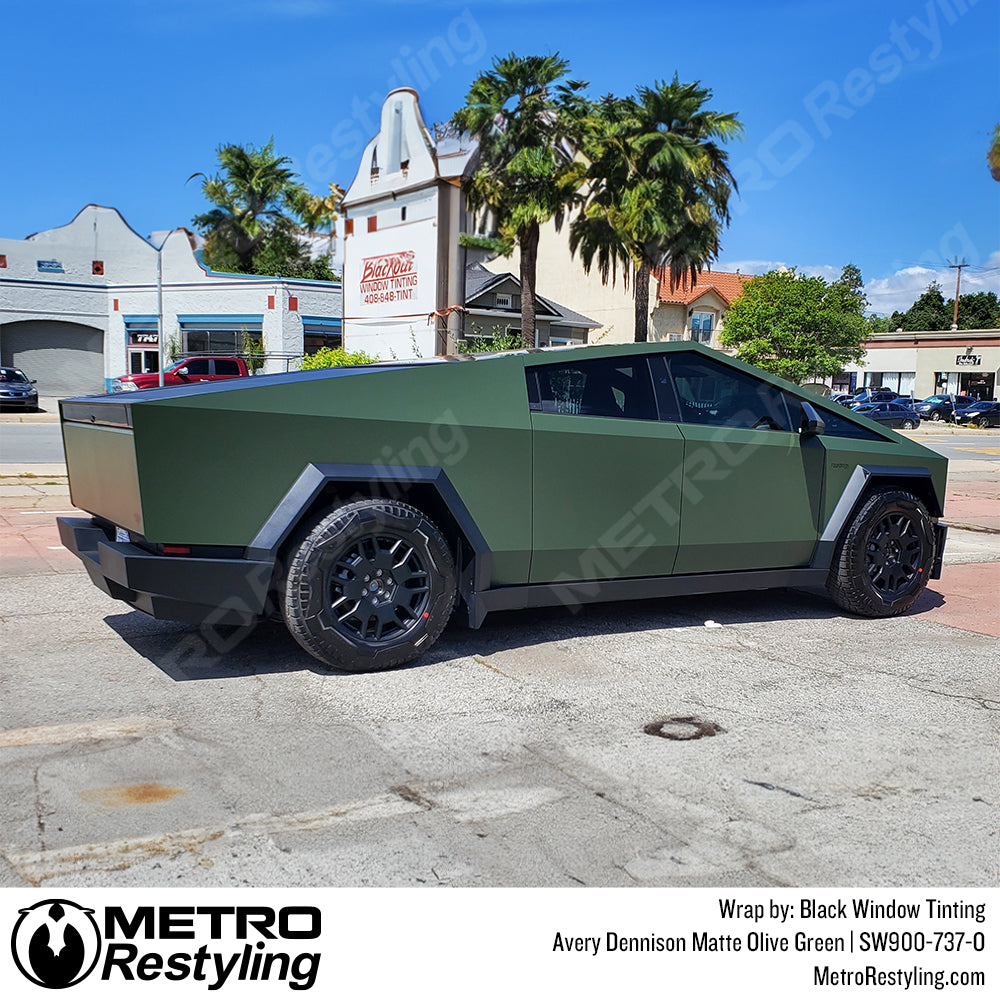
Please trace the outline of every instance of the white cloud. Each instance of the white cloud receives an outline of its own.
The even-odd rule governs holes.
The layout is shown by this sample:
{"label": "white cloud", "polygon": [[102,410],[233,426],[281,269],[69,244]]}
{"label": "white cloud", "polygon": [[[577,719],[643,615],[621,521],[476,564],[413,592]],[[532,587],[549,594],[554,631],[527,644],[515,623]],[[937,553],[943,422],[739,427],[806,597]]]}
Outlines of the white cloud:
{"label": "white cloud", "polygon": [[[932,268],[924,266],[913,266],[903,268],[884,278],[871,279],[864,287],[870,303],[869,311],[887,316],[896,310],[904,311],[919,297],[931,282],[938,281],[946,299],[954,296],[955,270],[947,268]],[[981,264],[964,268],[962,272],[960,294],[992,291],[1000,294],[1000,251],[995,251]]]}
{"label": "white cloud", "polygon": [[[931,282],[938,281],[946,299],[954,296],[955,271],[946,267],[933,267],[915,265],[899,269],[886,277],[870,279],[864,287],[869,303],[868,312],[887,316],[896,310],[905,311],[919,297]],[[960,294],[993,291],[1000,295],[1000,249],[991,253],[985,261],[962,270]],[[758,275],[771,270],[787,270],[790,266],[784,261],[751,260],[721,262],[716,269]],[[797,266],[799,273],[819,276],[830,282],[839,278],[842,269],[831,264]]]}
{"label": "white cloud", "polygon": [[[739,260],[720,263],[716,270],[731,272],[738,271],[743,274],[760,275],[772,270],[786,271],[791,269],[791,265],[781,261],[759,260]],[[833,281],[840,277],[842,269],[831,265],[823,264],[821,265],[810,265],[796,266],[797,272],[810,276],[819,276],[828,281]]]}

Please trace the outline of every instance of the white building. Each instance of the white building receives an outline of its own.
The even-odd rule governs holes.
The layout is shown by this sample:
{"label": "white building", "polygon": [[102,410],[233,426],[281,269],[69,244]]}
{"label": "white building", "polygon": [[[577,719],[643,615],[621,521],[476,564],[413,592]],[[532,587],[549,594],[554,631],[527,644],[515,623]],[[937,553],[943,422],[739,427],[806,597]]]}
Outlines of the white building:
{"label": "white building", "polygon": [[169,232],[160,250],[129,227],[116,209],[88,204],[69,224],[18,240],[0,238],[0,363],[21,368],[37,382],[41,396],[62,396],[105,391],[113,376],[158,369],[158,291],[162,286],[164,358],[183,353],[245,353],[248,342],[261,341],[266,358],[264,371],[283,371],[300,356],[325,344],[340,345],[342,308],[340,283],[219,274],[204,267],[195,251],[193,235],[183,228]]}
{"label": "white building", "polygon": [[475,164],[475,145],[452,137],[434,140],[422,119],[415,90],[400,88],[389,93],[382,108],[379,133],[365,147],[357,174],[344,197],[344,345],[351,351],[361,350],[384,359],[452,353],[455,340],[461,334],[461,310],[453,308],[464,304],[465,256],[458,239],[466,224],[465,202],[460,185]]}

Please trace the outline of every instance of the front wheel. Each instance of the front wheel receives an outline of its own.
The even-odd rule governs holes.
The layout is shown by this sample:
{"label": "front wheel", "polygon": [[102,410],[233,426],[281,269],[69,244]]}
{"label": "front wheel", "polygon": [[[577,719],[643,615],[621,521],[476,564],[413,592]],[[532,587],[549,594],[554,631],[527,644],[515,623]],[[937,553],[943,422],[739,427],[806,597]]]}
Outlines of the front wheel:
{"label": "front wheel", "polygon": [[868,617],[886,617],[901,614],[911,607],[925,587],[934,561],[935,549],[933,522],[920,500],[912,494],[897,489],[877,492],[867,500],[842,535],[827,582],[827,591],[834,602],[847,611]]}
{"label": "front wheel", "polygon": [[989,419],[985,417],[980,417],[976,422],[976,426],[983,429],[987,428],[989,425]]}
{"label": "front wheel", "polygon": [[420,511],[402,502],[373,498],[345,504],[320,519],[293,551],[282,596],[283,616],[294,639],[315,658],[335,668],[355,672],[385,669],[413,660],[433,644],[451,616],[456,594],[456,572],[450,549],[439,529]]}
{"label": "front wheel", "polygon": [[942,414],[938,411],[933,411],[930,416],[930,419],[935,422],[939,422],[942,418]]}

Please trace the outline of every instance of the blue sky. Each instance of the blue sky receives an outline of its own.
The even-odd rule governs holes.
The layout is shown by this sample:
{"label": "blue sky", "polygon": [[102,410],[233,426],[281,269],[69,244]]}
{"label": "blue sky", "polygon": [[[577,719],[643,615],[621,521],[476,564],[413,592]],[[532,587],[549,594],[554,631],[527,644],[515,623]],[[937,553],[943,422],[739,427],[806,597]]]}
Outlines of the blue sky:
{"label": "blue sky", "polygon": [[730,151],[741,190],[718,267],[757,272],[779,263],[834,277],[847,261],[861,266],[873,306],[882,312],[906,305],[937,275],[953,294],[952,258],[968,260],[961,290],[1000,289],[1000,187],[984,162],[992,128],[1000,119],[1000,5],[994,0],[827,0],[644,4],[559,0],[122,0],[7,2],[4,6],[0,53],[5,78],[0,235],[16,238],[67,222],[86,202],[114,205],[142,234],[188,223],[204,206],[192,172],[213,170],[215,148],[223,142],[260,143],[274,135],[277,151],[292,157],[309,187],[325,192],[328,180],[349,184],[383,96],[394,85],[416,86],[427,121],[445,120],[460,105],[472,79],[497,54],[561,53],[595,94],[631,92],[636,86],[677,74],[712,88],[715,108],[740,114],[747,136]]}

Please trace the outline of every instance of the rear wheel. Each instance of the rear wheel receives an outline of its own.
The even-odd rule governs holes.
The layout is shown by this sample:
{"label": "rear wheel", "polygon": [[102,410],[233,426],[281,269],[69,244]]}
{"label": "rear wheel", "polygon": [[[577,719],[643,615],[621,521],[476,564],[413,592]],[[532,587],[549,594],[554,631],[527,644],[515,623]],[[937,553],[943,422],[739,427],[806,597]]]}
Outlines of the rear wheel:
{"label": "rear wheel", "polygon": [[904,491],[888,490],[874,494],[863,505],[843,534],[827,581],[827,591],[836,604],[848,611],[869,617],[885,617],[903,613],[910,608],[926,585],[934,558],[934,533],[932,521],[926,509],[917,497]]}
{"label": "rear wheel", "polygon": [[986,417],[980,417],[976,422],[976,426],[980,428],[987,428],[989,425],[989,419]]}
{"label": "rear wheel", "polygon": [[450,617],[455,598],[456,576],[451,552],[440,530],[422,512],[404,503],[373,498],[342,505],[319,520],[295,548],[290,561],[283,594],[283,616],[292,635],[313,657],[333,667],[355,672],[385,669],[412,660],[434,643]]}
{"label": "rear wheel", "polygon": [[909,419],[905,419],[902,424],[902,429],[911,430],[915,428],[915,423]]}

